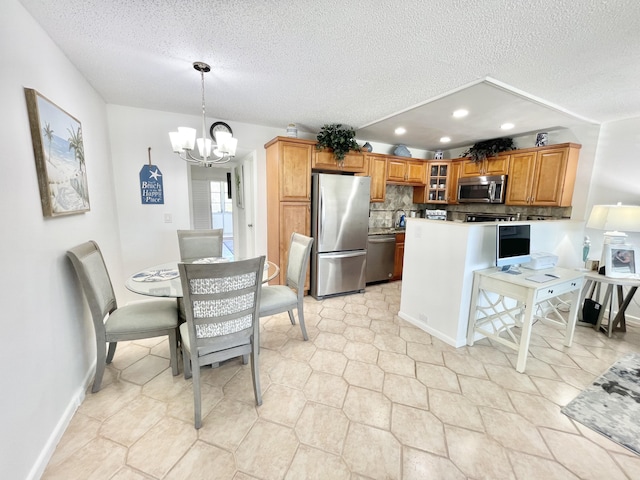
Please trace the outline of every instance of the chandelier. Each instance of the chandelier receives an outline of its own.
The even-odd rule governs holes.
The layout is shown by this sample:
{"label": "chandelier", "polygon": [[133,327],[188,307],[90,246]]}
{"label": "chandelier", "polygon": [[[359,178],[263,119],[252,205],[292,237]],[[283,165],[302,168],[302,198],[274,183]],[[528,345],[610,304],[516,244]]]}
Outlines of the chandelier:
{"label": "chandelier", "polygon": [[[204,79],[204,74],[210,71],[210,66],[203,62],[193,62],[194,69],[200,72],[201,78],[202,102],[202,137],[196,140],[196,129],[187,127],[179,127],[177,132],[169,132],[173,152],[179,154],[180,158],[190,163],[202,166],[209,167],[215,164],[223,164],[228,162],[235,157],[237,143],[237,139],[233,137],[230,132],[222,131],[215,131],[215,145],[206,135]],[[198,148],[199,157],[192,153],[196,144]]]}

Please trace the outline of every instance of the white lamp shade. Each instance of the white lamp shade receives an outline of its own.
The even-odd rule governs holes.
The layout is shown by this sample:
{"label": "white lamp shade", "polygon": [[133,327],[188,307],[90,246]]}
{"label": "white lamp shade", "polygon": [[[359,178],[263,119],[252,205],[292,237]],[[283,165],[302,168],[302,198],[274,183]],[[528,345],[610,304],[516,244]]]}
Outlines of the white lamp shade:
{"label": "white lamp shade", "polygon": [[188,127],[178,127],[178,131],[182,140],[183,147],[181,148],[188,150],[193,150],[195,145],[196,135],[196,129]]}
{"label": "white lamp shade", "polygon": [[205,138],[207,139],[199,138],[198,137],[197,142],[198,150],[201,157],[210,157],[211,155],[212,142],[211,139]]}
{"label": "white lamp shade", "polygon": [[183,144],[182,139],[179,132],[175,131],[173,132],[169,132],[170,139],[172,147],[173,152],[176,153],[180,153],[182,150]]}
{"label": "white lamp shade", "polygon": [[233,138],[231,134],[228,132],[219,131],[215,133],[216,144],[216,148],[214,153],[219,156],[235,156],[236,149],[237,145],[237,139]]}
{"label": "white lamp shade", "polygon": [[598,229],[608,231],[633,232],[640,232],[640,206],[630,205],[619,205],[597,205],[593,206],[589,219],[586,226],[588,228]]}

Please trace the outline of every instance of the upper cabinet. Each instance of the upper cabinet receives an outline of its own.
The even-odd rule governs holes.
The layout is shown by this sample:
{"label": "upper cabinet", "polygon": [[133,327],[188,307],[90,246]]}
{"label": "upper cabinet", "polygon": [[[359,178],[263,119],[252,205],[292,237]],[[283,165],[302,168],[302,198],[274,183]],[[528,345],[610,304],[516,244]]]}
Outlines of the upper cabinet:
{"label": "upper cabinet", "polygon": [[511,151],[505,202],[508,205],[547,206],[555,206],[564,207],[571,206],[572,197],[575,184],[576,174],[580,145],[568,143],[515,151]]}
{"label": "upper cabinet", "polygon": [[422,160],[409,160],[397,157],[387,157],[387,183],[407,185],[425,185],[425,172],[427,162]]}
{"label": "upper cabinet", "polygon": [[461,165],[459,177],[461,178],[485,175],[506,175],[508,172],[510,157],[510,153],[502,153],[495,157],[489,157],[482,161],[474,162],[470,160],[464,160]]}
{"label": "upper cabinet", "polygon": [[384,202],[386,194],[387,164],[387,160],[385,156],[373,154],[365,154],[365,159],[368,166],[368,174],[371,178],[370,197],[370,202]]}
{"label": "upper cabinet", "polygon": [[345,155],[344,161],[338,164],[332,151],[327,149],[317,150],[314,146],[312,158],[312,168],[325,171],[333,171],[357,173],[366,173],[366,168],[365,155],[362,153],[353,151]]}
{"label": "upper cabinet", "polygon": [[279,201],[310,201],[311,175],[310,161],[312,153],[315,148],[312,144],[296,142],[288,141],[281,141],[273,148],[277,148],[278,152],[273,152],[273,157],[280,159],[276,162],[278,167],[279,189]]}
{"label": "upper cabinet", "polygon": [[436,161],[429,161],[426,167],[426,187],[414,187],[413,202],[416,203],[448,204],[457,203],[457,187],[459,171],[461,162],[448,160],[440,160]]}
{"label": "upper cabinet", "polygon": [[447,188],[447,204],[458,204],[458,181],[460,177],[460,172],[462,165],[462,161],[455,160],[451,162],[449,168],[449,172]]}

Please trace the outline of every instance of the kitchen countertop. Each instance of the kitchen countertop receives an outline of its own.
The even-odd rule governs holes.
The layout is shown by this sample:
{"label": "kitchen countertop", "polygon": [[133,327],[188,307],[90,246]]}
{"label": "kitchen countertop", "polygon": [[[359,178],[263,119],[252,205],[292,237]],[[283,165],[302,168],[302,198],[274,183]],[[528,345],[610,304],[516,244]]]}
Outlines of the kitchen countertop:
{"label": "kitchen countertop", "polygon": [[377,227],[373,228],[368,229],[368,235],[383,235],[400,233],[404,233],[406,230],[406,228],[392,227]]}

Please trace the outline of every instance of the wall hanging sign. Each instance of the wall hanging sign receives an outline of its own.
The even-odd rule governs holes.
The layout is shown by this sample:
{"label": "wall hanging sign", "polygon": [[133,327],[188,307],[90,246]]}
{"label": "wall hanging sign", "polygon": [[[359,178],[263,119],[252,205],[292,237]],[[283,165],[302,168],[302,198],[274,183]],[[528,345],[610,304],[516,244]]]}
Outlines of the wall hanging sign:
{"label": "wall hanging sign", "polygon": [[86,212],[90,210],[81,124],[78,120],[54,104],[35,90],[25,87],[25,93],[41,201],[44,217],[52,217]]}
{"label": "wall hanging sign", "polygon": [[164,199],[163,180],[161,172],[159,168],[151,163],[151,159],[150,152],[151,148],[149,146],[148,151],[148,164],[143,166],[139,173],[141,197],[141,203],[145,205],[156,204],[164,204]]}

